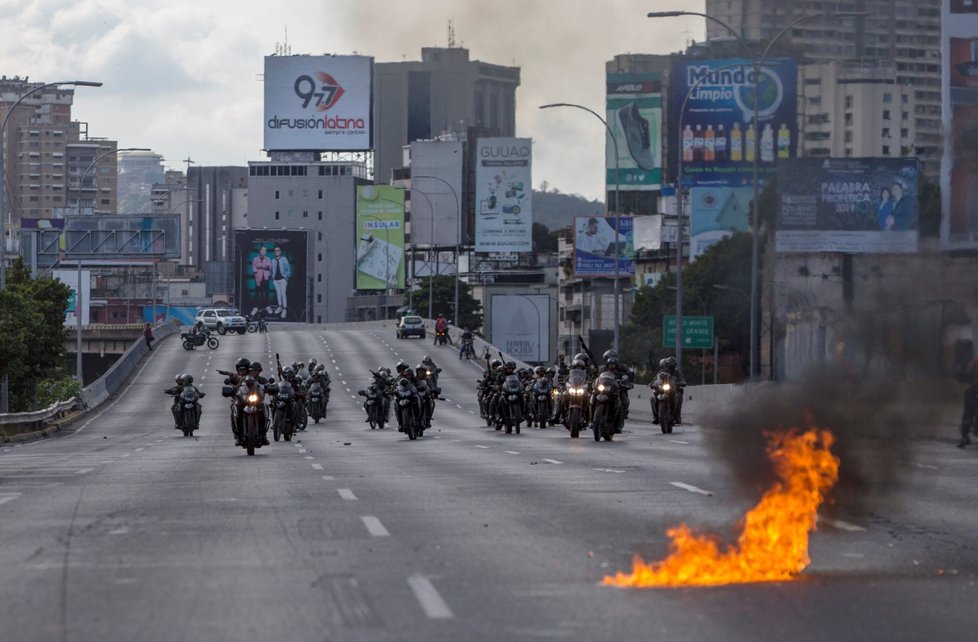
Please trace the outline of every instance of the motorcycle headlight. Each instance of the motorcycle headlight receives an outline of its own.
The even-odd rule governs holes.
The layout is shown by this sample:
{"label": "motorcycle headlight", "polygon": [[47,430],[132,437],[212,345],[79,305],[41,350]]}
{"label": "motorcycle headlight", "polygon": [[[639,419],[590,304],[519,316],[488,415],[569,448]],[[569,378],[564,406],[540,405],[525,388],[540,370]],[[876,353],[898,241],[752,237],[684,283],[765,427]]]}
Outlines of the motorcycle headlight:
{"label": "motorcycle headlight", "polygon": [[664,391],[669,391],[671,388],[670,384],[666,383],[662,385],[663,392]]}
{"label": "motorcycle headlight", "polygon": [[253,393],[247,397],[247,401],[250,403],[257,403],[259,399],[257,394]]}
{"label": "motorcycle headlight", "polygon": [[598,384],[597,389],[599,392],[603,392],[606,390],[606,386],[603,384]]}

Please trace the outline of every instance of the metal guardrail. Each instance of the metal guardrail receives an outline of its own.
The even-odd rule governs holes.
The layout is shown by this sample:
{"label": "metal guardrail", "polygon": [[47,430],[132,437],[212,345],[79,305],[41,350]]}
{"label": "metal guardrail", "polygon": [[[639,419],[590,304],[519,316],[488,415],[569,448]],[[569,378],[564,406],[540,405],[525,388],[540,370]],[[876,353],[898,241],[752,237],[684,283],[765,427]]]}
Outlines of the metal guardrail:
{"label": "metal guardrail", "polygon": [[17,413],[8,413],[0,414],[0,425],[14,425],[39,422],[49,419],[69,409],[79,401],[76,396],[66,401],[57,402],[45,409],[31,412]]}

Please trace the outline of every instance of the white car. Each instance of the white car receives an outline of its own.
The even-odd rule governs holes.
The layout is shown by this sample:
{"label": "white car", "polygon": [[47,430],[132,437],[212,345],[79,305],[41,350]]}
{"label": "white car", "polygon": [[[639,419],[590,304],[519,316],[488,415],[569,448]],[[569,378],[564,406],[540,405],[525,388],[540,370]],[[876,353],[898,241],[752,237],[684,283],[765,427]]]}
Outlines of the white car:
{"label": "white car", "polygon": [[247,323],[244,317],[239,314],[236,310],[225,308],[205,308],[198,311],[195,321],[203,322],[205,328],[216,331],[221,335],[223,335],[230,331],[240,334],[245,334],[247,327]]}
{"label": "white car", "polygon": [[396,335],[398,339],[404,339],[414,335],[424,339],[426,335],[426,331],[423,319],[419,316],[409,315],[402,318],[396,329]]}

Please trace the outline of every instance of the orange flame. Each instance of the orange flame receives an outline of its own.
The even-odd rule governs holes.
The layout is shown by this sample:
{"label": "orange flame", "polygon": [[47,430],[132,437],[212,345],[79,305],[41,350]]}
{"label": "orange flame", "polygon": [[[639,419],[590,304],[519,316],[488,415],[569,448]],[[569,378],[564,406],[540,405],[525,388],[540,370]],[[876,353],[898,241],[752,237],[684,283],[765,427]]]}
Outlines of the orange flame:
{"label": "orange flame", "polygon": [[792,431],[770,435],[767,451],[780,481],[767,491],[759,503],[746,514],[737,544],[721,552],[715,539],[709,536],[697,536],[685,523],[666,531],[672,540],[668,558],[648,565],[638,556],[634,557],[632,574],[619,573],[603,578],[603,584],[622,587],[702,586],[789,580],[809,566],[808,535],[816,526],[818,509],[826,493],[838,480],[839,459],[829,452],[835,437],[827,430],[812,429],[804,433]]}

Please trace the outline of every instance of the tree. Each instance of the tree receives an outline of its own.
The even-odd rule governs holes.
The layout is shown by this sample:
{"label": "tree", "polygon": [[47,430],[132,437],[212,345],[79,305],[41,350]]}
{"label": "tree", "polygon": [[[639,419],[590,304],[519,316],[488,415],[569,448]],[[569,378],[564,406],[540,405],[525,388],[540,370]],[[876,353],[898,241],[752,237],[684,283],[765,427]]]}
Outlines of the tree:
{"label": "tree", "polygon": [[538,254],[546,253],[557,252],[558,246],[557,235],[549,230],[547,227],[539,223],[534,222],[532,225],[532,240],[534,252]]}
{"label": "tree", "polygon": [[457,319],[452,310],[454,304],[455,286],[456,278],[451,276],[440,275],[432,278],[426,278],[419,281],[419,288],[414,295],[415,302],[421,302],[415,309],[426,313],[429,288],[432,294],[432,316],[442,314],[447,318],[453,320],[455,325],[474,331],[482,327],[483,319],[482,305],[472,295],[472,287],[464,282],[459,282],[459,314]]}
{"label": "tree", "polygon": [[64,346],[66,338],[64,316],[71,290],[67,285],[52,279],[33,279],[22,259],[18,259],[7,272],[7,287],[0,295],[0,375],[8,375],[10,383],[10,411],[15,412],[29,410],[36,386],[42,379],[62,377],[64,369]]}

